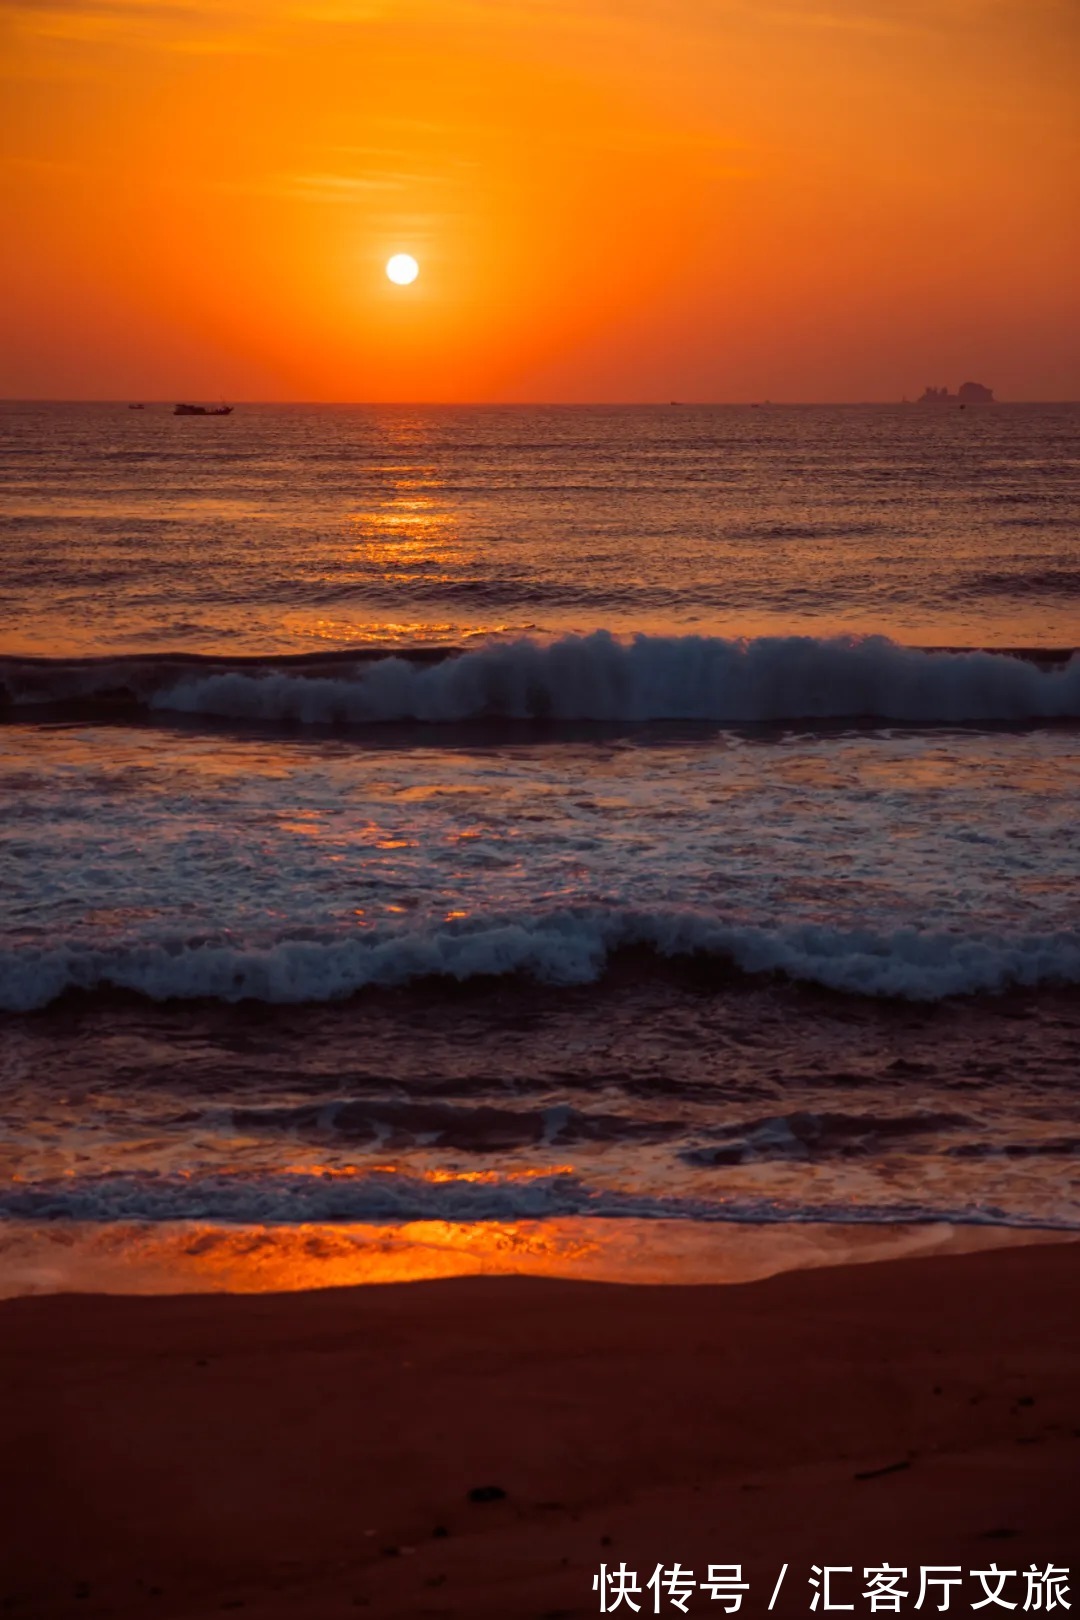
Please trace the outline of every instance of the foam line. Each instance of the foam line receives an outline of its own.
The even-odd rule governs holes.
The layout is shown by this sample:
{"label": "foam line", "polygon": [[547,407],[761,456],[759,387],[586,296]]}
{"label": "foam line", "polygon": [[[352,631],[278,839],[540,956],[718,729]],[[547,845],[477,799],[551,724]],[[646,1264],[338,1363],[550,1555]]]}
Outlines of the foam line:
{"label": "foam line", "polygon": [[677,908],[636,911],[597,906],[475,919],[469,923],[407,926],[374,939],[282,940],[270,946],[219,945],[20,948],[0,951],[0,1008],[21,1013],[46,1006],[68,991],[131,991],[156,1001],[200,999],[296,1004],[342,1000],[369,986],[399,986],[427,978],[463,980],[514,974],[553,984],[587,984],[600,979],[614,950],[645,946],[659,960],[698,957],[749,975],[774,974],[862,996],[931,1001],[962,994],[995,993],[1015,986],[1080,984],[1080,930],[1009,937],[902,929],[891,933],[816,925],[759,926],[727,924],[705,912]]}

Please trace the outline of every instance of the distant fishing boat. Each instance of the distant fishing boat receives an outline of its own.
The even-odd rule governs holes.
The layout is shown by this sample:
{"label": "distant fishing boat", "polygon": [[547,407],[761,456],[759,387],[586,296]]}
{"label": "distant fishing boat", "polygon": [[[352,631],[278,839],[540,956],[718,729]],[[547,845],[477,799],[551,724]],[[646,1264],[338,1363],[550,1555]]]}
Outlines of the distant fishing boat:
{"label": "distant fishing boat", "polygon": [[182,416],[224,416],[232,413],[233,407],[226,405],[212,408],[196,405],[179,403],[175,406],[173,415]]}
{"label": "distant fishing boat", "polygon": [[141,403],[129,403],[127,408],[130,410],[142,410],[146,407]]}

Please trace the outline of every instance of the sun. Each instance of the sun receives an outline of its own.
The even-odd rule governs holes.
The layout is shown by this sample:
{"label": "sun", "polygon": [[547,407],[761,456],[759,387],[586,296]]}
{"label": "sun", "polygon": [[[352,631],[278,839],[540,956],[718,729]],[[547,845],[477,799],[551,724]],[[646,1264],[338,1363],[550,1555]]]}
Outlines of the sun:
{"label": "sun", "polygon": [[405,253],[399,253],[392,256],[386,264],[386,274],[391,281],[402,286],[412,283],[417,277],[419,273],[419,265],[415,258]]}

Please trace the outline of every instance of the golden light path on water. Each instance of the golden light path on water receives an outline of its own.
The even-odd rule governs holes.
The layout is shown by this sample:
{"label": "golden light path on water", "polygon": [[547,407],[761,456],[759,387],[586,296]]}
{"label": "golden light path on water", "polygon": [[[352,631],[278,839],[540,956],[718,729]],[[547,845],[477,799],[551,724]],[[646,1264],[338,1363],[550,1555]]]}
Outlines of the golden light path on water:
{"label": "golden light path on water", "polygon": [[[262,406],[239,403],[231,417],[193,428],[161,401],[137,413],[110,406],[20,408],[10,419],[15,444],[8,515],[19,527],[0,651],[41,656],[173,650],[267,655],[377,643],[460,645],[478,637],[610,630],[723,636],[885,634],[904,644],[942,647],[1068,646],[1075,640],[1075,612],[1067,581],[1068,485],[1052,469],[1067,464],[1076,430],[1067,408],[1004,407],[970,420],[887,407],[753,410],[748,407],[618,410]],[[45,591],[35,556],[54,549],[61,571]],[[414,288],[383,286],[400,309],[414,301]],[[206,563],[193,573],[186,563],[193,546]],[[207,459],[205,428],[218,435]]]}
{"label": "golden light path on water", "polygon": [[88,1223],[8,1223],[0,1237],[0,1298],[31,1293],[84,1292],[143,1294],[288,1292],[372,1284],[407,1283],[472,1275],[521,1275],[606,1283],[707,1285],[745,1283],[789,1270],[1035,1243],[1076,1241],[1074,1235],[1052,1231],[934,1225],[751,1224],[575,1217],[545,1221],[479,1222],[418,1221],[394,1225],[357,1226],[315,1223],[282,1226],[181,1223],[96,1225]]}

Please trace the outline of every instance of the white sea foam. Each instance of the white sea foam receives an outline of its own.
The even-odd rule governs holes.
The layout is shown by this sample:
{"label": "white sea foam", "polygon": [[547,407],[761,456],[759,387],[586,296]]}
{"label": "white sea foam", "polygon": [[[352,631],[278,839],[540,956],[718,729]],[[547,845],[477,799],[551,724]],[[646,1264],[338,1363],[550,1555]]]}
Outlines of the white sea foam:
{"label": "white sea foam", "polygon": [[0,1193],[0,1218],[40,1221],[123,1222],[200,1221],[289,1225],[326,1222],[385,1224],[435,1220],[457,1222],[553,1219],[578,1216],[750,1223],[842,1221],[846,1224],[929,1223],[1080,1229],[1068,1215],[1034,1217],[993,1204],[956,1203],[948,1207],[885,1197],[874,1203],[796,1202],[750,1195],[709,1198],[632,1192],[591,1184],[575,1173],[471,1179],[437,1178],[375,1170],[364,1172],[281,1173],[272,1171],[205,1173],[196,1177],[144,1172],[73,1176],[15,1186]]}
{"label": "white sea foam", "polygon": [[253,673],[237,670],[180,678],[152,695],[150,705],[157,710],[248,719],[337,724],[411,720],[437,722],[487,718],[611,721],[702,720],[736,723],[864,717],[917,723],[1039,720],[1080,716],[1080,657],[1051,670],[1020,658],[985,652],[926,653],[878,637],[821,639],[806,637],[761,638],[745,641],[693,636],[665,637],[639,635],[626,642],[604,631],[544,643],[527,639],[493,645],[427,666],[392,657],[356,667],[348,676],[297,675],[279,669]]}
{"label": "white sea foam", "polygon": [[676,958],[700,951],[745,972],[774,972],[867,995],[935,996],[1077,980],[1077,752],[1071,728],[1028,728],[1003,734],[854,731],[656,740],[368,748],[326,737],[262,740],[93,727],[4,729],[0,775],[0,857],[6,906],[0,924],[0,1007],[38,1008],[69,989],[128,989],[147,996],[302,1002],[345,997],[367,985],[516,973],[551,982],[589,983],[600,976],[613,950],[633,945]]}
{"label": "white sea foam", "polygon": [[276,1004],[319,1003],[345,998],[371,985],[398,986],[431,977],[458,980],[515,974],[554,984],[585,984],[598,980],[615,950],[645,946],[666,959],[703,955],[748,974],[777,974],[858,995],[930,1001],[957,994],[997,992],[1010,987],[1080,983],[1080,930],[1004,938],[902,929],[890,933],[807,924],[771,927],[727,924],[702,912],[676,908],[646,912],[578,906],[547,914],[472,920],[468,925],[408,925],[378,937],[282,940],[266,947],[203,943],[5,949],[0,954],[0,1008],[23,1012],[47,1005],[66,991],[130,990],[155,1000],[180,999],[252,1000]]}

